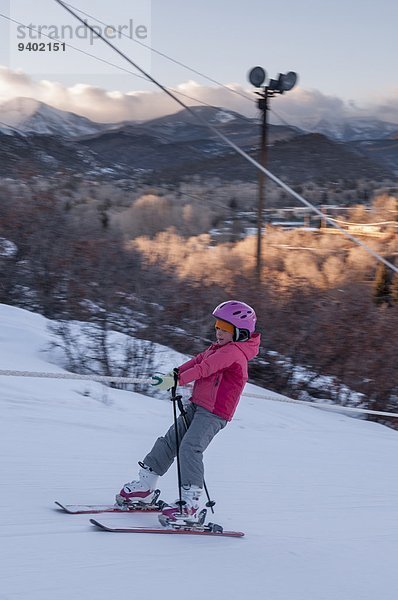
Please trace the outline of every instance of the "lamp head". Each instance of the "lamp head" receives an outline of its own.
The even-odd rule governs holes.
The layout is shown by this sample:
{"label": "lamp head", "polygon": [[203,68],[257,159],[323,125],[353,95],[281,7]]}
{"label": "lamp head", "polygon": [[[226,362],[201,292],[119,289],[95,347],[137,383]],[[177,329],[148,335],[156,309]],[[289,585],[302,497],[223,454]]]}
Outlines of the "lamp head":
{"label": "lamp head", "polygon": [[258,66],[252,68],[248,75],[250,83],[256,87],[261,87],[266,78],[266,72],[262,67]]}

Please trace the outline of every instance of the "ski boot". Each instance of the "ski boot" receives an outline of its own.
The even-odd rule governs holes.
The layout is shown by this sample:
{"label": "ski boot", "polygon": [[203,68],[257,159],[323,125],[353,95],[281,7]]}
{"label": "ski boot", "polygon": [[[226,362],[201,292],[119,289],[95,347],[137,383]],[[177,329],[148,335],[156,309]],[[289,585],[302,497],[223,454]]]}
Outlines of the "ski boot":
{"label": "ski boot", "polygon": [[160,523],[165,527],[180,528],[191,527],[189,528],[202,527],[207,513],[206,509],[199,510],[202,489],[196,486],[182,486],[181,491],[181,503],[178,499],[174,504],[164,506],[158,518]]}
{"label": "ski boot", "polygon": [[155,505],[160,494],[160,490],[155,489],[159,477],[151,468],[143,463],[139,462],[141,468],[138,475],[139,479],[125,484],[118,494],[116,496],[116,504],[127,508],[130,506],[142,506],[143,508]]}

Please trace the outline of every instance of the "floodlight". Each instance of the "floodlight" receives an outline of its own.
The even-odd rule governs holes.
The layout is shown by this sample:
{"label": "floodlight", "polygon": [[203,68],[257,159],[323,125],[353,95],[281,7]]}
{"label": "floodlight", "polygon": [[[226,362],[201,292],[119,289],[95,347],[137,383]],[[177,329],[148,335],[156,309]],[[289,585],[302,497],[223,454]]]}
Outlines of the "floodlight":
{"label": "floodlight", "polygon": [[270,91],[279,91],[280,89],[279,81],[280,81],[281,76],[280,74],[279,79],[270,79],[268,86],[267,86]]}
{"label": "floodlight", "polygon": [[286,74],[281,74],[279,78],[279,88],[282,94],[285,91],[290,91],[295,85],[297,81],[297,74],[291,71]]}
{"label": "floodlight", "polygon": [[250,83],[256,87],[261,87],[266,78],[266,74],[265,70],[261,67],[259,66],[255,66],[257,67],[252,68],[250,72],[249,73],[249,79]]}

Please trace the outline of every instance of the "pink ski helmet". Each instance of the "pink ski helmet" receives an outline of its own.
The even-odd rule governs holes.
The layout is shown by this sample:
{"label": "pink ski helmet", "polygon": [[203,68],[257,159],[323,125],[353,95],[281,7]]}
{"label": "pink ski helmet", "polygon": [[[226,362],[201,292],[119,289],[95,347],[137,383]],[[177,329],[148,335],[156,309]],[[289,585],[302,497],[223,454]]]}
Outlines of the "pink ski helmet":
{"label": "pink ski helmet", "polygon": [[234,300],[230,300],[222,303],[217,306],[212,313],[214,317],[221,319],[233,325],[235,329],[234,341],[246,341],[255,330],[256,322],[256,315],[254,309],[247,304],[246,303]]}

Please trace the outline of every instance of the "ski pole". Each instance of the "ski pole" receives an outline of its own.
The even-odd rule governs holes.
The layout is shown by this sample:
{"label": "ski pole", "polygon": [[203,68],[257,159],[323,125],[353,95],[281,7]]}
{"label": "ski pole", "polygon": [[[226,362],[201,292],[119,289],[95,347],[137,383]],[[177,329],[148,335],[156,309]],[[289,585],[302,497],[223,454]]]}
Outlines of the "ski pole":
{"label": "ski pole", "polygon": [[176,403],[178,398],[181,399],[181,397],[176,396],[176,392],[178,380],[177,374],[175,372],[174,377],[175,381],[171,391],[172,397],[171,397],[173,404],[173,410],[175,433],[176,452],[177,470],[177,474],[179,495],[179,499],[178,503],[180,508],[180,512],[182,511],[182,507],[184,503],[182,499],[181,484],[181,470],[179,452],[179,440],[177,418]]}
{"label": "ski pole", "polygon": [[[175,380],[175,384],[172,390],[172,396],[174,408],[175,411],[175,404],[177,403],[185,428],[185,432],[187,431],[189,426],[186,417],[186,412],[182,402],[182,398],[180,395],[178,396],[175,395],[176,390],[178,381],[178,374],[176,371],[174,374]],[[214,509],[215,501],[211,500],[207,486],[205,480],[203,482],[204,489],[207,497],[207,501],[206,506],[210,508],[212,513],[214,514]],[[179,446],[177,446],[177,468],[180,474],[180,469],[178,455]],[[180,486],[180,479],[179,484]]]}

